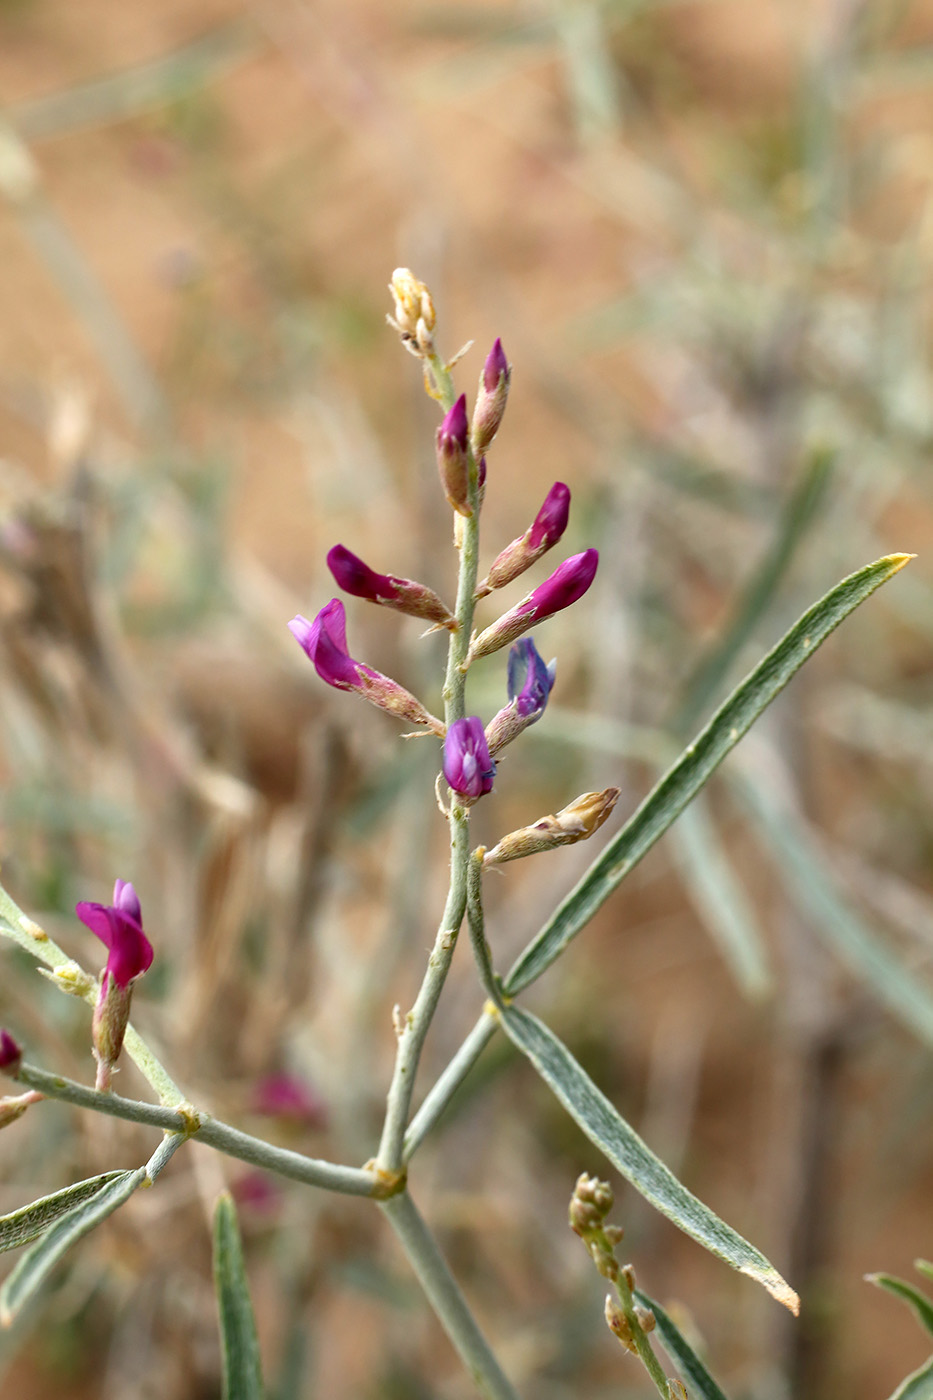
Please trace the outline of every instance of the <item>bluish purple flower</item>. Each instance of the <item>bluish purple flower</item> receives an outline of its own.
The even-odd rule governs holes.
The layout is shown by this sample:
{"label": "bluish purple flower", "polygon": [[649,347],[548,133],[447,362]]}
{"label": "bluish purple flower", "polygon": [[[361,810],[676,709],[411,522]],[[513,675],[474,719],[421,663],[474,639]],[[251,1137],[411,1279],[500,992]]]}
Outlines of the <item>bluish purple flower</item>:
{"label": "bluish purple flower", "polygon": [[356,692],[372,703],[402,719],[424,726],[439,734],[444,732],[443,723],[429,713],[418,699],[392,679],[352,658],[347,650],[345,609],[340,599],[332,599],[311,621],[299,614],[286,624],[313,664],[320,678],[333,687]]}
{"label": "bluish purple flower", "polygon": [[598,564],[598,550],[591,548],[564,561],[546,581],[479,635],[471,644],[468,661],[490,654],[513,641],[533,626],[571,605],[586,593],[593,581]]}
{"label": "bluish purple flower", "polygon": [[544,711],[555,679],[556,669],[556,660],[546,664],[534,645],[533,639],[528,637],[514,643],[509,651],[507,677],[507,691],[510,701],[515,702],[517,714],[531,723],[540,718]]}
{"label": "bluish purple flower", "polygon": [[469,430],[466,409],[466,396],[462,394],[444,416],[436,436],[436,448],[439,473],[448,502],[459,513],[468,516],[473,513],[469,503],[469,466],[468,443]]}
{"label": "bluish purple flower", "polygon": [[447,732],[444,748],[443,771],[445,778],[452,790],[462,797],[472,801],[492,790],[496,766],[490,755],[482,722],[479,718],[474,716],[462,718],[452,723]]}
{"label": "bluish purple flower", "polygon": [[476,591],[476,597],[481,598],[495,589],[503,587],[529,568],[532,564],[560,540],[568,523],[570,503],[570,490],[564,483],[554,482],[534,520],[524,534],[511,542],[495,559],[486,577]]}
{"label": "bluish purple flower", "polygon": [[474,451],[478,456],[486,451],[497,433],[505,411],[511,376],[511,369],[502,346],[501,339],[497,338],[486,359],[480,379],[472,423],[471,434]]}
{"label": "bluish purple flower", "polygon": [[414,581],[377,573],[361,559],[341,544],[336,544],[327,554],[327,563],[338,585],[348,593],[454,630],[457,626],[454,617],[438,596],[424,585]]}
{"label": "bluish purple flower", "polygon": [[143,930],[140,903],[133,884],[116,879],[112,906],[80,901],[76,906],[77,917],[108,947],[109,953],[102,980],[102,990],[110,979],[121,989],[126,989],[134,979],[148,970],[153,960],[153,948]]}

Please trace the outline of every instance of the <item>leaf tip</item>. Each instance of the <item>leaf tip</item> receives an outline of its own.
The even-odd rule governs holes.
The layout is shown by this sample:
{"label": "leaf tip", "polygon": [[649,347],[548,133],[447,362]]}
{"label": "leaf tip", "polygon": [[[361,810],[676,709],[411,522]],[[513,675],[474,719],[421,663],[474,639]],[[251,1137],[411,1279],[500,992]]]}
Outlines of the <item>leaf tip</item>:
{"label": "leaf tip", "polygon": [[891,574],[897,573],[911,561],[917,557],[916,553],[898,553],[887,556],[886,561],[889,565]]}
{"label": "leaf tip", "polygon": [[764,1286],[772,1296],[795,1316],[799,1316],[801,1303],[798,1295],[774,1268],[766,1272],[750,1269],[742,1271],[748,1273]]}

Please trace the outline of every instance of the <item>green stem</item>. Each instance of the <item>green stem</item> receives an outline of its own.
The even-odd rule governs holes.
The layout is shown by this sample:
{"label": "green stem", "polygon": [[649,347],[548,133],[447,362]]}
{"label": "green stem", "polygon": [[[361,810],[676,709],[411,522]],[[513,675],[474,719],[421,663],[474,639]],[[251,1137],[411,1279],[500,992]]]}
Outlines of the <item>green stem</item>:
{"label": "green stem", "polygon": [[616,1291],[631,1334],[632,1339],[641,1360],[661,1396],[666,1400],[670,1400],[670,1390],[667,1379],[654,1352],[646,1332],[638,1320],[635,1308],[632,1289],[624,1273],[621,1269],[615,1281]]}
{"label": "green stem", "polygon": [[[446,979],[466,907],[470,817],[469,808],[451,793],[449,809],[451,875],[447,900],[425,974],[414,1004],[402,1022],[376,1167],[390,1177],[395,1177],[404,1169],[404,1138],[422,1049]],[[456,608],[457,630],[450,635],[444,690],[445,723],[449,726],[465,715],[466,660],[472,628],[479,553],[478,467],[471,453],[469,493],[472,515],[455,517],[459,562]],[[449,371],[437,355],[428,361],[439,401],[446,411],[456,399]]]}
{"label": "green stem", "polygon": [[17,1078],[19,1082],[39,1091],[48,1099],[55,1099],[121,1119],[161,1128],[173,1134],[192,1137],[224,1154],[278,1174],[316,1187],[359,1196],[378,1196],[382,1188],[378,1178],[368,1170],[335,1164],[274,1146],[193,1109],[180,1110],[123,1098],[110,1092],[102,1093],[25,1063],[20,1066]]}
{"label": "green stem", "polygon": [[497,1022],[491,1008],[487,1008],[430,1090],[412,1120],[404,1139],[404,1162],[410,1160],[439,1119],[468,1073],[496,1032]]}
{"label": "green stem", "polygon": [[147,1184],[152,1185],[175,1152],[187,1139],[188,1134],[184,1131],[172,1131],[166,1133],[162,1141],[146,1165]]}
{"label": "green stem", "polygon": [[494,972],[489,946],[485,936],[485,924],[482,900],[482,847],[470,857],[467,873],[467,919],[475,958],[483,986],[494,1005],[501,1010],[504,1006],[500,981]]}
{"label": "green stem", "polygon": [[472,1314],[461,1290],[441,1253],[436,1240],[415,1206],[409,1193],[405,1191],[380,1204],[401,1243],[418,1278],[439,1320],[481,1394],[489,1400],[519,1400],[516,1392],[502,1371]]}

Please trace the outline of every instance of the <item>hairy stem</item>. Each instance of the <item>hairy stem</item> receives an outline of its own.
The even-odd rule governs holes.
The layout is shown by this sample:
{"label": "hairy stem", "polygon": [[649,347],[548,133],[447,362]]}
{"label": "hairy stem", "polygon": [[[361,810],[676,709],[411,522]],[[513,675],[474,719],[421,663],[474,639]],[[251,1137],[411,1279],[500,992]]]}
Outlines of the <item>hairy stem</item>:
{"label": "hairy stem", "polygon": [[404,1161],[410,1159],[436,1124],[463,1081],[497,1030],[494,1008],[489,1005],[426,1096],[410,1124],[404,1139]]}
{"label": "hairy stem", "polygon": [[382,1188],[378,1179],[368,1170],[335,1164],[271,1145],[192,1108],[176,1109],[123,1098],[110,1092],[103,1093],[23,1063],[17,1076],[18,1081],[40,1092],[48,1099],[55,1099],[111,1116],[194,1138],[222,1153],[286,1177],[325,1189],[361,1196],[378,1196]]}
{"label": "hairy stem", "polygon": [[518,1400],[517,1393],[502,1371],[472,1314],[461,1290],[441,1253],[436,1240],[415,1206],[409,1193],[405,1191],[380,1204],[397,1236],[438,1318],[481,1394],[489,1400]]}

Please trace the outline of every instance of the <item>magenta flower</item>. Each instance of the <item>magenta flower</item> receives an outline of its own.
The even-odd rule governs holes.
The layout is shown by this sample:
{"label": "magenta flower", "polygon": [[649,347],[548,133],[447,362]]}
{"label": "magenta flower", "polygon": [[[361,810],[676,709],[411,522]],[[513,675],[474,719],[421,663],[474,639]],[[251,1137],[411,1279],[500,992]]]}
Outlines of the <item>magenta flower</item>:
{"label": "magenta flower", "polygon": [[331,549],[327,556],[327,563],[338,585],[350,594],[448,628],[456,631],[456,622],[449,610],[432,590],[417,582],[377,573],[362,560],[339,543]]}
{"label": "magenta flower", "polygon": [[493,440],[499,428],[505,411],[511,375],[511,369],[502,346],[501,339],[497,338],[486,359],[480,380],[472,422],[471,433],[474,452],[478,455],[485,452]]}
{"label": "magenta flower", "polygon": [[471,802],[492,790],[496,767],[490,755],[482,722],[478,717],[465,717],[453,722],[449,728],[445,740],[443,766],[444,777],[455,793]]}
{"label": "magenta flower", "polygon": [[598,550],[591,548],[564,561],[546,581],[473,640],[468,657],[469,662],[493,652],[510,643],[531,627],[571,605],[586,593],[593,581],[598,564]]}
{"label": "magenta flower", "polygon": [[0,1071],[16,1076],[22,1057],[22,1051],[20,1046],[9,1032],[4,1028],[0,1028]]}
{"label": "magenta flower", "polygon": [[514,580],[561,539],[568,523],[570,502],[570,489],[562,482],[554,482],[532,524],[524,534],[511,542],[496,558],[485,580],[479,585],[475,597],[480,598]]}
{"label": "magenta flower", "polygon": [[470,516],[472,512],[469,501],[469,477],[468,426],[465,395],[462,394],[444,416],[436,436],[436,448],[439,473],[446,497],[451,506],[462,515]]}
{"label": "magenta flower", "polygon": [[321,1127],[325,1124],[327,1113],[325,1103],[312,1087],[303,1080],[293,1075],[279,1072],[264,1076],[254,1085],[253,1100],[253,1110],[259,1114]]}
{"label": "magenta flower", "polygon": [[110,978],[121,989],[127,988],[134,979],[148,970],[153,960],[153,949],[142,928],[140,901],[132,884],[117,879],[114,888],[113,905],[79,902],[76,906],[76,915],[108,947],[109,953],[101,986]]}
{"label": "magenta flower", "polygon": [[426,727],[441,736],[444,732],[444,724],[427,711],[415,697],[393,680],[350,657],[347,649],[345,609],[341,601],[333,598],[311,621],[298,614],[287,625],[313,664],[320,678],[335,688],[354,691],[379,707],[400,718]]}

